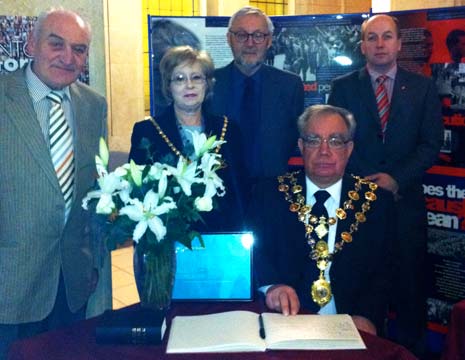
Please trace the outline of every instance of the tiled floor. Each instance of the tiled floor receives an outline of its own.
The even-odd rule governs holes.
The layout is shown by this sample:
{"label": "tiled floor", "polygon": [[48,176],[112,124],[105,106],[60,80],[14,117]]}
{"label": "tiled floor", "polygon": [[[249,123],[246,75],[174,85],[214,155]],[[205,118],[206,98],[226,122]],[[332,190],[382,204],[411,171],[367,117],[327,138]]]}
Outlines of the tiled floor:
{"label": "tiled floor", "polygon": [[117,309],[139,302],[139,298],[134,280],[133,269],[133,247],[131,246],[112,251],[112,278],[113,300],[113,309]]}

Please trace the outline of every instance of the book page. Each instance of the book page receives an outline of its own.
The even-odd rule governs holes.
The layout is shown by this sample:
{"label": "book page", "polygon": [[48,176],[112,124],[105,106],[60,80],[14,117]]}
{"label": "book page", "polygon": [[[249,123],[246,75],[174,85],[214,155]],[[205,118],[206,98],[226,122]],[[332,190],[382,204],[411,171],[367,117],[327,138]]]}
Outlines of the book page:
{"label": "book page", "polygon": [[265,351],[265,345],[264,340],[259,337],[259,325],[258,314],[247,311],[231,311],[221,313],[205,315],[189,316],[178,316],[173,319],[169,336],[167,348],[167,353],[221,352],[260,351]]}
{"label": "book page", "polygon": [[362,349],[366,348],[356,327],[352,319],[349,315],[305,315],[285,316],[281,314],[273,313],[262,313],[266,335],[267,348],[272,349]]}

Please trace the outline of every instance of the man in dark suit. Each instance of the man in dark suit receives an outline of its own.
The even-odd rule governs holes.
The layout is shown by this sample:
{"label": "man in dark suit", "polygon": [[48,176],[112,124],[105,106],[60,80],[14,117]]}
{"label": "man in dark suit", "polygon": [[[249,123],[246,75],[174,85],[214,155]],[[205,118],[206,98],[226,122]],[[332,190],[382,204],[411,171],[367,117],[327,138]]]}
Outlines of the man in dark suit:
{"label": "man in dark suit", "polygon": [[209,103],[210,111],[215,114],[226,115],[233,121],[238,122],[243,136],[247,161],[248,173],[253,179],[265,176],[275,176],[287,170],[287,162],[295,147],[297,136],[297,132],[295,127],[296,119],[303,110],[303,84],[299,77],[291,73],[264,64],[267,51],[271,46],[274,27],[268,16],[258,9],[250,7],[244,7],[234,14],[229,21],[227,40],[230,46],[235,60],[228,65],[215,71],[216,84],[213,96]]}
{"label": "man in dark suit", "polygon": [[344,109],[326,105],[315,105],[306,109],[298,120],[299,138],[298,145],[303,157],[305,173],[299,172],[289,173],[263,181],[256,188],[251,204],[249,218],[256,237],[254,256],[256,277],[259,290],[265,294],[268,308],[287,314],[296,314],[301,308],[322,314],[346,313],[351,314],[358,328],[373,333],[381,330],[387,312],[388,258],[390,239],[386,215],[391,207],[392,199],[387,192],[378,189],[375,184],[358,177],[348,175],[345,171],[346,165],[353,148],[352,138],[356,127],[354,116]]}
{"label": "man in dark suit", "polygon": [[[86,303],[96,284],[97,278],[89,236],[87,216],[81,206],[82,199],[95,182],[95,170],[94,159],[99,147],[99,138],[106,135],[106,102],[104,98],[76,80],[86,64],[91,34],[89,25],[77,14],[60,8],[47,11],[39,16],[29,43],[33,61],[23,69],[0,78],[0,151],[2,159],[0,170],[0,272],[2,276],[0,283],[0,359],[4,357],[10,343],[14,340],[66,325],[84,316]],[[56,136],[48,133],[53,123],[60,124]],[[66,157],[61,157],[61,152],[66,150]],[[66,147],[59,145],[66,142]]]}
{"label": "man in dark suit", "polygon": [[397,65],[397,56],[401,48],[400,30],[396,19],[386,15],[377,15],[370,18],[362,24],[362,41],[361,48],[368,64],[364,68],[334,80],[328,103],[348,109],[353,113],[358,123],[354,141],[354,149],[348,168],[372,181],[392,193],[396,201],[395,205],[396,211],[391,221],[396,230],[393,260],[394,264],[392,280],[392,302],[397,314],[397,340],[418,354],[422,352],[422,342],[425,325],[426,310],[424,282],[426,243],[426,216],[422,185],[423,174],[436,160],[442,143],[443,129],[440,104],[436,89],[432,81],[426,77],[406,71]]}

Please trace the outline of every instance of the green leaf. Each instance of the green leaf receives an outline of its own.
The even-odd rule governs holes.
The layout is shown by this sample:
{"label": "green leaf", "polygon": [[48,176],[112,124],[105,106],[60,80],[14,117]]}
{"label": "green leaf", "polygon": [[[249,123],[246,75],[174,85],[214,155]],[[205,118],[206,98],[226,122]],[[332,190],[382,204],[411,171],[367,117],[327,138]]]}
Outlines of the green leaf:
{"label": "green leaf", "polygon": [[99,146],[99,156],[102,162],[106,169],[108,167],[109,155],[109,151],[106,143],[104,138],[102,137],[100,137]]}

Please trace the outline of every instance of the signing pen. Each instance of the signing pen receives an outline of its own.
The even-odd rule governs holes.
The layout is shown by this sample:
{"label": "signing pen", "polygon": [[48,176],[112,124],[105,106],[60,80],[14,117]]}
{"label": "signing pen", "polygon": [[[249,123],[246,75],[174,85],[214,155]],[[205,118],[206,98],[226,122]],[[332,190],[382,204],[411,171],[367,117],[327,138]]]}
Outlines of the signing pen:
{"label": "signing pen", "polygon": [[262,339],[265,339],[266,336],[265,333],[264,325],[262,315],[260,314],[258,318],[259,322],[259,334]]}

